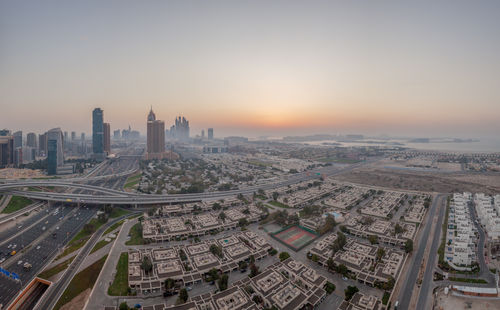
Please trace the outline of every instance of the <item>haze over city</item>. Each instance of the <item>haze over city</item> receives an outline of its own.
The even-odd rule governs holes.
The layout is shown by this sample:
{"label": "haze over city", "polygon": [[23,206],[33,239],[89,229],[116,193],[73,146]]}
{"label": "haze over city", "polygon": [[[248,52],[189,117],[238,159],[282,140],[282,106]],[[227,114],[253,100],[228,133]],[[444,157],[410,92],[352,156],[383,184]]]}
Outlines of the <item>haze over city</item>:
{"label": "haze over city", "polygon": [[0,310],[419,310],[500,309],[500,1],[292,1],[94,0],[0,1]]}
{"label": "haze over city", "polygon": [[500,32],[499,3],[495,1],[383,2],[366,3],[348,2],[255,1],[249,2],[222,1],[208,2],[176,1],[151,1],[146,4],[129,1],[86,1],[70,4],[63,1],[33,1],[13,2],[1,1],[0,6],[0,91],[2,103],[0,122],[4,127],[15,128],[22,119],[24,130],[41,131],[57,126],[90,133],[88,117],[92,108],[101,107],[115,128],[124,128],[130,125],[145,134],[144,116],[152,104],[159,117],[169,123],[179,114],[189,117],[194,131],[213,126],[220,135],[238,134],[253,137],[264,135],[278,136],[317,133],[348,133],[426,136],[494,137],[499,130]]}

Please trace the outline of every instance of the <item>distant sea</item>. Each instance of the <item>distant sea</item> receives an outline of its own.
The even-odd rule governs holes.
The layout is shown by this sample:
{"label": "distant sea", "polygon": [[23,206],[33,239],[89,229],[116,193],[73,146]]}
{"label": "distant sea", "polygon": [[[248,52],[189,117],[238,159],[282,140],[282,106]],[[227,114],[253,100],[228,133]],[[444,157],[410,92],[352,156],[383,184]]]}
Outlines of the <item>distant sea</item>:
{"label": "distant sea", "polygon": [[421,150],[439,151],[443,151],[465,153],[500,153],[500,138],[496,139],[482,139],[476,142],[440,142],[418,143],[412,143],[397,139],[392,140],[388,140],[366,139],[366,141],[348,142],[341,142],[333,140],[329,140],[305,142],[305,144],[314,145],[325,145],[325,143],[332,144],[332,146],[352,147],[361,146],[399,147],[403,147]]}

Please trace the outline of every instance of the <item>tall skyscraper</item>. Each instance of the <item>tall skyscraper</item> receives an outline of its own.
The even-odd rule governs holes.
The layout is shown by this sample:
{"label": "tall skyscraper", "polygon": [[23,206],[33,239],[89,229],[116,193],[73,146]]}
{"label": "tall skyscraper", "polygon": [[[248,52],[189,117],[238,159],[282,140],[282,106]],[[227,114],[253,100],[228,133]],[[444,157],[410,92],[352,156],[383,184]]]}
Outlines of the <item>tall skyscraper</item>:
{"label": "tall skyscraper", "polygon": [[38,148],[39,152],[40,155],[47,156],[47,133],[45,133],[39,135],[39,144]]}
{"label": "tall skyscraper", "polygon": [[4,129],[0,130],[0,136],[11,136],[11,131],[7,129]]}
{"label": "tall skyscraper", "polygon": [[37,144],[37,138],[36,134],[31,132],[27,134],[26,146],[34,148],[36,148]]}
{"label": "tall skyscraper", "polygon": [[110,154],[111,152],[111,147],[110,149],[111,141],[111,135],[110,124],[108,123],[103,123],[103,145],[104,151],[106,154]]}
{"label": "tall skyscraper", "polygon": [[120,130],[118,129],[116,130],[114,130],[113,135],[114,139],[120,139]]}
{"label": "tall skyscraper", "polygon": [[211,140],[212,140],[214,136],[213,133],[213,128],[208,128],[208,139]]}
{"label": "tall skyscraper", "polygon": [[76,133],[77,132],[73,131],[71,133],[71,139],[73,143],[76,139]]}
{"label": "tall skyscraper", "polygon": [[18,131],[13,134],[14,140],[14,149],[19,148],[17,147],[22,147],[22,131]]}
{"label": "tall skyscraper", "polygon": [[204,139],[205,137],[205,132],[204,128],[201,132],[201,138]]}
{"label": "tall skyscraper", "polygon": [[9,135],[4,135],[6,136],[0,136],[0,168],[4,168],[12,165],[14,160],[14,141],[13,137]]}
{"label": "tall skyscraper", "polygon": [[165,151],[165,126],[163,121],[157,120],[155,115],[151,108],[148,116],[147,127],[147,148],[148,158],[153,158],[155,157],[160,158]]}
{"label": "tall skyscraper", "polygon": [[104,141],[103,137],[104,133],[103,116],[103,112],[100,108],[96,108],[93,110],[92,129],[92,144],[94,156],[98,159],[104,159]]}
{"label": "tall skyscraper", "polygon": [[48,169],[47,171],[49,175],[53,175],[57,174],[57,167],[64,165],[63,150],[63,134],[60,128],[55,128],[47,131],[47,159]]}
{"label": "tall skyscraper", "polygon": [[190,130],[189,125],[189,121],[184,117],[179,116],[179,117],[175,119],[175,123],[170,129],[170,136],[181,141],[188,142],[189,140],[189,136]]}

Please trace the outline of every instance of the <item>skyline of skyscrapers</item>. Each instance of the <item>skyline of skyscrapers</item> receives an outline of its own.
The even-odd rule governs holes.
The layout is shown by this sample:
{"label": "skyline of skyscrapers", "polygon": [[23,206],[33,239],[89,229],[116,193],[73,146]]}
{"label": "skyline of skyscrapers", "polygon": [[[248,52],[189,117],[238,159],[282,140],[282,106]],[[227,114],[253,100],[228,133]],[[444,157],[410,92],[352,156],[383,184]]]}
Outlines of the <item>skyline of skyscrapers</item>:
{"label": "skyline of skyscrapers", "polygon": [[179,140],[183,142],[188,142],[189,140],[190,129],[189,125],[189,121],[184,117],[178,116],[175,120],[174,124],[170,128],[169,135],[171,138]]}

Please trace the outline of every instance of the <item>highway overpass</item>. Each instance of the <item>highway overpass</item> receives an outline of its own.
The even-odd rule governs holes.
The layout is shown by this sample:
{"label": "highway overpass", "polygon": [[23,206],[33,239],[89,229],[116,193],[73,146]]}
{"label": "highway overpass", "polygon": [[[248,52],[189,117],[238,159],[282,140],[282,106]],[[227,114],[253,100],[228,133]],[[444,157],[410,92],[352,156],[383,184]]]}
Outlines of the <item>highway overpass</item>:
{"label": "highway overpass", "polygon": [[[214,192],[209,192],[189,194],[174,194],[170,195],[142,194],[129,193],[88,185],[69,182],[64,182],[56,180],[41,180],[36,182],[32,180],[9,182],[0,185],[0,192],[6,192],[13,195],[21,196],[37,200],[70,203],[132,205],[149,205],[196,202],[206,200],[216,200],[223,199],[240,194],[251,194],[261,189],[266,190],[270,190],[309,180],[317,179],[324,175],[330,176],[351,170],[364,164],[363,162],[345,167],[332,166],[326,167],[312,171],[289,175],[286,179],[266,184],[251,186],[235,190]],[[72,188],[78,188],[103,192],[103,194],[97,195],[66,193],[42,192],[19,190],[19,188],[30,186],[34,186],[33,184],[37,184],[36,186],[58,186]]]}

